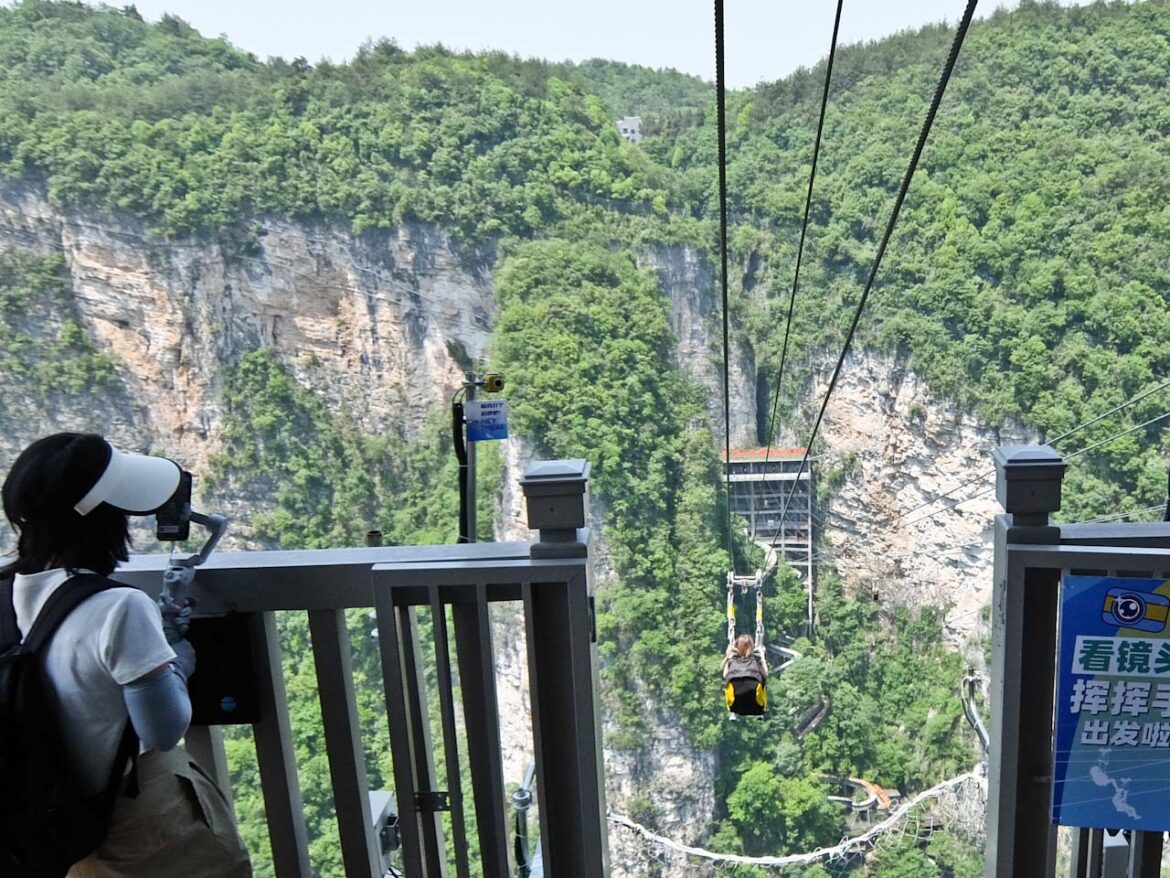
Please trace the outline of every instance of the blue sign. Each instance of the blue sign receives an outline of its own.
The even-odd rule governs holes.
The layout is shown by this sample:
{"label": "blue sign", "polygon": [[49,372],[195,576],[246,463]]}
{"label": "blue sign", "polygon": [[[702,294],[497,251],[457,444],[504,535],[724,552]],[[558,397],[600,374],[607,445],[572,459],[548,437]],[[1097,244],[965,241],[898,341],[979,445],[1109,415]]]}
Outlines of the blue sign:
{"label": "blue sign", "polygon": [[1170,580],[1069,575],[1063,579],[1056,721],[1056,744],[1052,817],[1055,824],[1078,827],[1170,831],[1170,631],[1166,630],[1170,609]]}
{"label": "blue sign", "polygon": [[472,442],[504,439],[508,438],[507,413],[507,401],[499,399],[472,400],[466,404],[464,413],[467,426],[467,440]]}

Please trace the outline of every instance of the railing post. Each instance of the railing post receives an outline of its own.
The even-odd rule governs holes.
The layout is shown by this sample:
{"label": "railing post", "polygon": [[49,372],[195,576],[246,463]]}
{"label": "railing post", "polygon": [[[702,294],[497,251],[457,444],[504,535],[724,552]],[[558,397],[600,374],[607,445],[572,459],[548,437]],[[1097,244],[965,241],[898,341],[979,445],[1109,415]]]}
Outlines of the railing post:
{"label": "railing post", "polygon": [[275,615],[272,611],[252,614],[252,635],[259,687],[261,719],[252,726],[275,871],[277,878],[300,878],[310,873],[307,836],[281,660],[281,653]]}
{"label": "railing post", "polygon": [[373,835],[366,774],[366,766],[354,691],[351,650],[345,610],[315,610],[308,613],[324,732],[342,855],[346,875],[355,878],[379,875],[380,865]]}
{"label": "railing post", "polygon": [[991,703],[992,707],[989,764],[989,795],[986,871],[987,878],[1043,878],[1054,874],[1056,834],[1050,818],[1053,760],[1053,714],[1060,570],[1025,569],[1011,562],[1013,544],[1057,544],[1060,529],[1049,524],[1049,514],[1059,510],[1065,462],[1051,446],[1005,446],[995,450],[997,497],[1006,514],[996,516],[992,631]]}
{"label": "railing post", "polygon": [[[593,597],[587,561],[578,576],[566,582],[526,582],[523,587],[526,616],[533,726],[541,824],[541,846],[545,875],[602,877],[609,874],[603,770]],[[589,558],[587,517],[589,464],[581,459],[533,463],[521,481],[527,502],[530,527],[539,531],[540,539],[531,548],[532,559]]]}

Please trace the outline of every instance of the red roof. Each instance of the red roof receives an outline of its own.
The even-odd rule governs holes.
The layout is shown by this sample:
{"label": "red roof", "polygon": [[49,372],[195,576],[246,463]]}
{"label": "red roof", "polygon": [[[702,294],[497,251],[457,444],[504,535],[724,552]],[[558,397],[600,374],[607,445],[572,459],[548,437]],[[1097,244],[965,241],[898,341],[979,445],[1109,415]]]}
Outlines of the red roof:
{"label": "red roof", "polygon": [[766,458],[770,460],[781,459],[801,458],[806,454],[807,448],[765,448],[731,449],[731,460],[762,460]]}

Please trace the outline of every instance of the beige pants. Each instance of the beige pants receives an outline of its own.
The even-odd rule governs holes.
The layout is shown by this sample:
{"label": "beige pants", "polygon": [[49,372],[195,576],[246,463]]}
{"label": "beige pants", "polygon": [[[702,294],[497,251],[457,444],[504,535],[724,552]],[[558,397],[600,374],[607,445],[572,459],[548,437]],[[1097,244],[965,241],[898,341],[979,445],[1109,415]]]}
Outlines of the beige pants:
{"label": "beige pants", "polygon": [[108,837],[101,847],[70,870],[67,878],[249,878],[253,875],[248,855],[237,832],[231,811],[222,793],[181,747],[168,752],[152,751],[142,755],[138,762],[139,795],[135,798],[118,796]]}

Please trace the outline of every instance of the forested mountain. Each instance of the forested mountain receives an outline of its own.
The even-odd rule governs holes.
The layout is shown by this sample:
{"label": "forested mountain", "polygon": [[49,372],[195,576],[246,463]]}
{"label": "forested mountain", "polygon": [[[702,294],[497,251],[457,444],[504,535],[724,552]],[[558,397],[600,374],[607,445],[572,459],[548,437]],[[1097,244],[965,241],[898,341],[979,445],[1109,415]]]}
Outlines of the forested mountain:
{"label": "forested mountain", "polygon": [[[767,726],[726,723],[713,693],[721,649],[720,587],[728,563],[718,461],[703,388],[677,363],[659,279],[638,260],[649,250],[681,244],[717,265],[717,176],[712,88],[690,76],[598,61],[575,65],[371,43],[346,64],[263,61],[170,17],[149,25],[133,10],[25,0],[0,12],[0,181],[42,193],[54,204],[135,223],[158,249],[180,241],[213,241],[242,260],[258,253],[269,217],[347,224],[358,241],[411,222],[433,224],[462,244],[493,253],[492,364],[508,372],[514,429],[543,453],[591,459],[607,545],[617,574],[604,590],[600,630],[611,747],[634,751],[653,716],[645,699],[680,719],[692,743],[718,753],[718,821],[705,835],[707,846],[759,854],[812,849],[841,837],[843,818],[824,798],[823,776],[858,774],[912,792],[977,760],[954,696],[962,662],[943,646],[937,614],[877,607],[822,574],[818,640],[797,642],[805,657],[773,684],[778,709]],[[1165,378],[1170,358],[1170,3],[1026,4],[973,25],[855,343],[888,354],[924,375],[935,390],[997,424],[1013,419],[1053,438]],[[261,345],[229,362],[216,491],[279,483],[275,510],[257,523],[256,541],[289,547],[353,543],[372,517],[397,541],[451,539],[454,530],[438,416],[422,434],[375,440],[355,434]],[[812,373],[839,350],[952,35],[941,25],[841,51],[836,64],[794,326],[794,355],[780,389],[784,430],[802,435]],[[728,97],[734,342],[755,352],[762,398],[771,398],[824,73],[824,65]],[[30,308],[67,310],[60,261],[13,245],[0,253],[0,364],[30,377],[66,373],[77,392],[98,392],[116,370],[74,324],[59,353],[36,358],[26,319]],[[1168,443],[1159,421],[1099,447],[1069,474],[1065,514],[1074,519],[1151,505],[1164,498]],[[881,877],[978,874],[977,855],[965,841],[938,832],[928,847],[909,844],[852,868]],[[1058,446],[1070,453],[1165,412],[1170,393],[1157,393]],[[770,634],[801,634],[802,593],[782,575]],[[323,874],[337,874],[327,803],[307,794]],[[239,807],[256,846],[258,807],[242,744],[233,751],[244,788]],[[619,138],[613,119],[641,113],[648,137],[636,147]],[[311,692],[311,667],[292,656],[290,693]],[[364,723],[384,741],[375,695],[363,704]],[[305,636],[290,620],[288,643]],[[819,865],[794,875],[827,875]]]}

